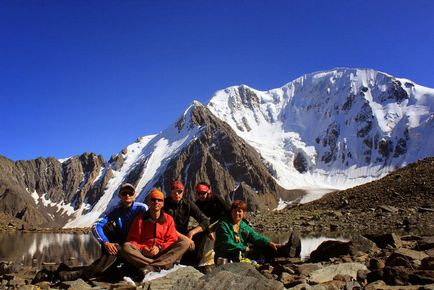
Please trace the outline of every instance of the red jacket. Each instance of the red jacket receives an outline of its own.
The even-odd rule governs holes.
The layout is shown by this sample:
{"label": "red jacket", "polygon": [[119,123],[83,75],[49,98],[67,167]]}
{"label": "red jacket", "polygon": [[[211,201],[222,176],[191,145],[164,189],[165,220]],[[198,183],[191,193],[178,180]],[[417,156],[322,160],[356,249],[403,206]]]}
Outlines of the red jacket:
{"label": "red jacket", "polygon": [[160,217],[155,221],[150,217],[149,210],[146,213],[137,215],[133,221],[130,228],[126,241],[131,243],[134,246],[141,251],[145,247],[149,250],[153,245],[159,246],[160,250],[164,250],[178,240],[178,234],[176,230],[174,221],[172,217],[162,211]]}

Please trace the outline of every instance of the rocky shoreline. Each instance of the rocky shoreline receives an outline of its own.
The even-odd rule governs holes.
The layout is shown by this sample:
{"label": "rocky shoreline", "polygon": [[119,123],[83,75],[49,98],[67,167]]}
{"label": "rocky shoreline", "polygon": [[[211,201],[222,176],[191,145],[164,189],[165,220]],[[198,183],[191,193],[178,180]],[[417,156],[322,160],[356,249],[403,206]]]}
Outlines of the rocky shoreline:
{"label": "rocky shoreline", "polygon": [[[206,275],[191,267],[183,267],[171,273],[166,276],[134,285],[127,281],[107,282],[102,280],[59,282],[40,282],[35,285],[30,284],[38,269],[30,267],[25,267],[17,263],[4,261],[0,263],[1,284],[0,289],[238,289],[363,289],[434,289],[434,236],[417,236],[413,235],[401,236],[392,233],[377,235],[354,235],[350,242],[332,241],[323,242],[311,255],[309,259],[303,261],[297,258],[278,258],[263,264],[238,263],[228,264],[218,267]],[[52,268],[57,266],[50,264],[43,264],[44,268]]]}
{"label": "rocky shoreline", "polygon": [[[375,208],[366,210],[349,208],[323,210],[299,207],[277,211],[268,211],[248,213],[247,219],[255,229],[264,233],[271,232],[284,234],[294,230],[306,235],[312,233],[325,236],[342,235],[346,236],[349,242],[334,241],[322,246],[306,260],[282,258],[257,266],[244,263],[238,263],[216,268],[213,272],[205,275],[191,267],[182,268],[164,277],[133,286],[124,281],[110,282],[81,280],[54,283],[42,282],[35,285],[29,284],[39,268],[25,267],[17,263],[4,261],[0,263],[1,289],[67,289],[238,289],[374,289],[434,289],[434,225],[434,211],[423,207],[396,207],[385,205],[380,205]],[[72,233],[77,234],[88,233],[90,229],[52,229],[46,228],[30,229],[8,226],[8,231]],[[43,267],[54,267],[46,263]]]}

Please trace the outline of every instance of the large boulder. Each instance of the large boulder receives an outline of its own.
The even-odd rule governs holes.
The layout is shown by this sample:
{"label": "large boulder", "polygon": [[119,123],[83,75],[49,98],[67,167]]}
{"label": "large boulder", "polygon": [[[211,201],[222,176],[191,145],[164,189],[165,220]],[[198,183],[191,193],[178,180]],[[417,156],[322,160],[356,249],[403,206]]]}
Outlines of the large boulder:
{"label": "large boulder", "polygon": [[246,263],[228,263],[217,268],[212,272],[206,275],[199,280],[194,289],[201,289],[207,290],[222,289],[226,290],[233,289],[239,290],[284,289],[283,284],[275,280],[267,279],[260,273],[256,269],[253,265]]}

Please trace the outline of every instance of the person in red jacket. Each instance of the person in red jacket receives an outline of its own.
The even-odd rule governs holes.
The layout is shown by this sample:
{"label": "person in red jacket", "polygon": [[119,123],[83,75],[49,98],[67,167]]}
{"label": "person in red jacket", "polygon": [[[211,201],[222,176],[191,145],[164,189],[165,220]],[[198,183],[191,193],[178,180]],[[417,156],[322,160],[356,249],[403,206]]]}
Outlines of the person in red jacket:
{"label": "person in red jacket", "polygon": [[121,254],[125,260],[139,269],[139,280],[142,280],[147,273],[171,268],[176,261],[180,259],[187,250],[189,246],[188,242],[179,238],[173,218],[162,210],[164,203],[164,195],[159,189],[152,189],[148,196],[148,201],[149,209],[145,214],[140,214],[133,220],[125,243],[123,244]]}

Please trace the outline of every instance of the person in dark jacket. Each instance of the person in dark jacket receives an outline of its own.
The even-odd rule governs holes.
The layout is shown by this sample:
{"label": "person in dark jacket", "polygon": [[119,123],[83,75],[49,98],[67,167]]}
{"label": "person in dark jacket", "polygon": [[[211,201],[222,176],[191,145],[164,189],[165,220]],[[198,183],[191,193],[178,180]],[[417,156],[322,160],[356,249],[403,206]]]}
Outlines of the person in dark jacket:
{"label": "person in dark jacket", "polygon": [[239,262],[241,257],[245,257],[249,249],[249,243],[260,249],[258,250],[269,257],[275,256],[300,257],[301,247],[300,239],[296,233],[292,233],[287,244],[281,244],[273,243],[269,238],[259,234],[250,226],[244,221],[244,215],[247,209],[245,201],[237,200],[232,203],[231,208],[230,215],[220,220],[216,227],[216,238],[214,248],[215,254],[214,258],[217,263],[219,257],[232,261]]}
{"label": "person in dark jacket", "polygon": [[209,219],[211,225],[215,223],[227,214],[229,213],[231,207],[220,195],[213,193],[209,184],[204,182],[201,182],[196,185],[195,190],[197,198],[195,202],[198,207]]}
{"label": "person in dark jacket", "polygon": [[35,283],[45,280],[59,280],[64,281],[75,280],[79,278],[88,279],[101,275],[114,265],[118,258],[120,247],[125,241],[131,224],[136,215],[146,212],[148,208],[147,205],[135,201],[136,193],[134,186],[126,182],[120,187],[118,195],[120,201],[118,205],[110,209],[104,217],[95,222],[92,228],[92,232],[97,240],[101,245],[101,257],[94,261],[91,265],[83,267],[70,268],[63,264],[54,272],[44,271],[38,272],[34,279]]}
{"label": "person in dark jacket", "polygon": [[[164,211],[172,216],[175,222],[177,231],[181,239],[186,239],[189,245],[189,250],[194,253],[184,255],[184,256],[181,262],[187,264],[192,265],[196,264],[197,254],[195,251],[196,246],[193,240],[193,237],[200,232],[207,231],[209,226],[209,220],[196,205],[195,203],[185,198],[184,197],[184,186],[180,181],[176,180],[172,184],[172,190],[164,205]],[[192,217],[197,221],[198,225],[190,229],[189,224],[190,217]]]}
{"label": "person in dark jacket", "polygon": [[198,247],[198,252],[201,259],[198,263],[198,268],[206,274],[213,269],[214,261],[214,250],[213,252],[215,236],[214,231],[218,221],[229,213],[230,209],[230,205],[219,195],[212,192],[211,187],[208,183],[200,182],[195,186],[196,198],[196,204],[201,211],[210,219],[210,226],[208,231],[197,234],[194,238],[194,242]]}

